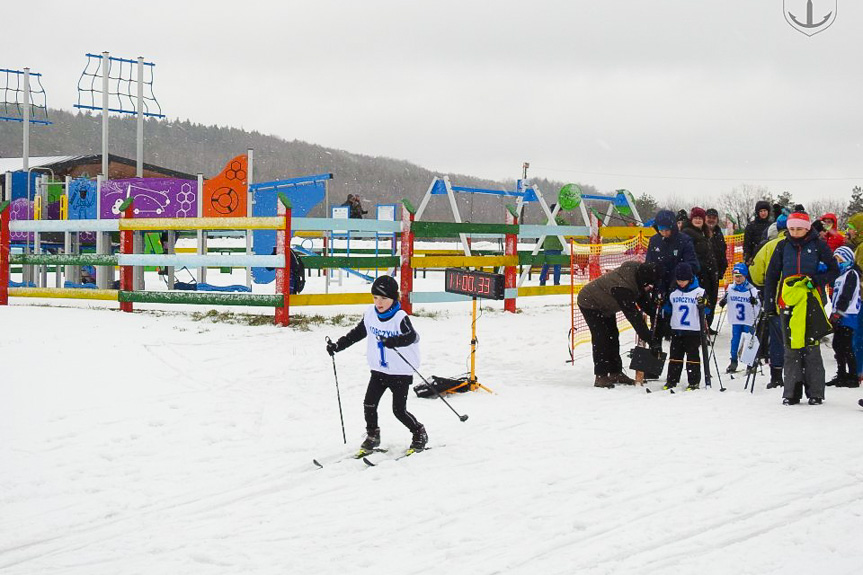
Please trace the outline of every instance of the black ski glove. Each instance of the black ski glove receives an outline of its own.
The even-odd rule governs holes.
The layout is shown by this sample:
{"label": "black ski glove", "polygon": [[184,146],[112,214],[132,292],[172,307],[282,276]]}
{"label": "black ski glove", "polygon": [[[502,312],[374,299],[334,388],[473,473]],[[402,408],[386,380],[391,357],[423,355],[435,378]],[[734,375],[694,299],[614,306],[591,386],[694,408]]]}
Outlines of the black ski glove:
{"label": "black ski glove", "polygon": [[758,298],[757,298],[753,296],[751,297],[750,297],[749,301],[752,306],[757,305],[759,302]]}
{"label": "black ski glove", "polygon": [[387,337],[380,340],[383,346],[387,348],[392,349],[398,347],[398,341],[396,337]]}
{"label": "black ski glove", "polygon": [[718,305],[722,308],[724,308],[727,304],[727,295],[725,295],[719,300]]}
{"label": "black ski glove", "polygon": [[326,348],[327,352],[330,356],[334,356],[335,353],[339,351],[338,346],[335,342],[330,341],[326,344]]}

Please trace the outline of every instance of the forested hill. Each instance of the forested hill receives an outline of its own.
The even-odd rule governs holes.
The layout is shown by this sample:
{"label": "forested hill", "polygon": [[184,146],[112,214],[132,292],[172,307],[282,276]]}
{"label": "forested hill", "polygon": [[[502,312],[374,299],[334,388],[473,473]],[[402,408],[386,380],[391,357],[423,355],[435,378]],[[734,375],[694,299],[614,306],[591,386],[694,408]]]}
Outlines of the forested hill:
{"label": "forested hill", "polygon": [[[334,173],[334,180],[330,185],[330,204],[341,204],[349,193],[360,194],[371,218],[376,203],[395,203],[406,197],[417,206],[436,173],[402,160],[369,156],[230,127],[208,126],[189,122],[148,119],[145,124],[145,162],[188,173],[203,173],[207,178],[216,175],[228,160],[250,148],[255,151],[255,181],[269,181],[322,173]],[[31,156],[100,154],[101,150],[101,116],[50,109],[49,117],[53,124],[48,126],[36,125],[31,130]],[[493,196],[470,194],[456,194],[463,220],[478,222],[503,222],[506,204],[515,202]],[[133,117],[112,117],[110,127],[110,153],[135,159],[136,122]],[[20,157],[22,153],[22,128],[20,123],[0,121],[0,157]],[[463,186],[496,189],[515,189],[514,180],[497,182],[450,173],[451,182]],[[423,219],[452,220],[449,203],[438,195],[429,205]],[[551,204],[563,182],[531,180],[538,185]],[[532,208],[527,211],[527,222],[536,223],[540,218],[540,209]],[[322,206],[310,215],[323,216]],[[517,174],[520,166],[513,166]]]}

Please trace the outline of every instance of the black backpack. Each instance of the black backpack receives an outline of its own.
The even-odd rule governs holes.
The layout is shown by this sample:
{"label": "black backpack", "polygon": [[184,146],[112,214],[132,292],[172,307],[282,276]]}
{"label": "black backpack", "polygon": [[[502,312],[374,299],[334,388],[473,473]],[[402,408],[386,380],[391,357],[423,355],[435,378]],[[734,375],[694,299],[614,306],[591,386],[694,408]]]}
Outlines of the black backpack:
{"label": "black backpack", "polygon": [[291,268],[290,287],[290,294],[298,294],[302,292],[305,286],[306,281],[305,274],[305,267],[301,259],[294,250],[291,250],[291,259],[290,264]]}

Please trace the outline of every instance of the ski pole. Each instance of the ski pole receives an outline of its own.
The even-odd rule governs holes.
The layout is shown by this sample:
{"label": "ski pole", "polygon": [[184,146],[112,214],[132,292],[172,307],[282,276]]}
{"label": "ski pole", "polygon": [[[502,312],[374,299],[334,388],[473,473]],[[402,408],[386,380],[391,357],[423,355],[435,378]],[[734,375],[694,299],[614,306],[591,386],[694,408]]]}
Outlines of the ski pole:
{"label": "ski pole", "polygon": [[458,417],[460,421],[465,422],[468,418],[468,414],[460,415],[443,396],[439,394],[434,386],[428,382],[408,360],[399,352],[397,348],[392,348],[395,352],[423,381],[434,394],[438,398],[442,400]]}
{"label": "ski pole", "polygon": [[720,370],[717,358],[715,353],[713,353],[713,349],[711,347],[711,353],[716,370],[716,377],[719,382],[720,386],[720,392],[727,391],[723,384],[721,379]]}
{"label": "ski pole", "polygon": [[[343,435],[343,439],[345,445],[346,443],[346,436],[341,402],[340,399],[338,380],[334,355],[331,356],[333,367],[336,388],[337,394],[341,424],[341,428]],[[331,344],[332,342],[329,336],[325,337],[327,344]]]}

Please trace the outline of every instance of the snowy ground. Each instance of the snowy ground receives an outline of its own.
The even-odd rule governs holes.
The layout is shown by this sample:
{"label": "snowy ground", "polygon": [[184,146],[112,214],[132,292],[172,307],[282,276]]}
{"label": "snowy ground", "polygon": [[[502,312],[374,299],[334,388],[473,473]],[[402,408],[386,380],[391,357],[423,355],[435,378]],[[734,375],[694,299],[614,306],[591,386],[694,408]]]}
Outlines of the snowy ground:
{"label": "snowy ground", "polygon": [[[825,405],[782,407],[779,390],[766,390],[763,375],[753,396],[743,390],[743,378],[723,380],[729,391],[707,390],[669,395],[654,381],[650,395],[641,388],[594,389],[589,346],[578,347],[576,366],[567,364],[568,296],[521,299],[522,314],[505,314],[497,302],[479,318],[477,368],[480,381],[494,390],[450,397],[453,407],[471,418],[463,424],[441,401],[410,398],[409,409],[427,426],[433,450],[401,461],[385,461],[373,469],[354,459],[316,469],[311,459],[330,459],[353,450],[363,438],[362,399],[368,374],[361,345],[335,356],[349,446],[343,446],[332,364],[324,349],[324,336],[341,336],[359,317],[361,307],[295,309],[302,314],[350,315],[340,326],[317,324],[308,331],[198,322],[184,311],[120,314],[97,302],[45,302],[17,299],[0,311],[2,372],[0,404],[0,572],[5,574],[260,573],[408,574],[412,573],[671,574],[859,573],[863,558],[859,531],[863,517],[863,451],[858,390],[828,388]],[[422,337],[423,375],[455,376],[467,370],[471,308],[461,305],[428,305],[414,322]],[[407,446],[410,436],[384,407],[381,420],[384,445],[395,451]],[[716,344],[723,369],[727,361],[727,329]],[[829,375],[835,370],[830,347],[823,353]]]}

